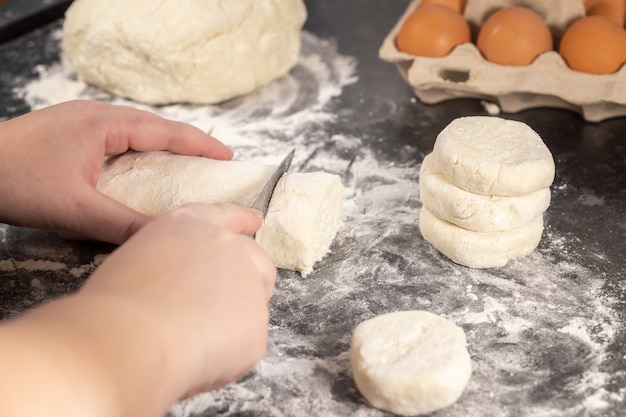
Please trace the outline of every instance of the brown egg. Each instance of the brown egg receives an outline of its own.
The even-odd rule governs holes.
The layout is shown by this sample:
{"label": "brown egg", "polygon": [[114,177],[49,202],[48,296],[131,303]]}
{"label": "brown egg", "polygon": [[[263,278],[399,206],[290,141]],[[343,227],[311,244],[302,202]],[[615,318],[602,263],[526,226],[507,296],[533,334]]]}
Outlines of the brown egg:
{"label": "brown egg", "polygon": [[626,13],[626,0],[586,0],[584,5],[586,13],[589,16],[595,15],[599,16],[603,16],[612,20],[623,27]]}
{"label": "brown egg", "polygon": [[620,26],[610,19],[600,16],[589,16],[578,20],[568,27],[561,40],[559,47],[559,52],[571,69],[592,74],[610,74],[616,72],[626,61],[626,33]]}
{"label": "brown egg", "polygon": [[547,25],[540,16],[528,8],[514,6],[501,9],[489,16],[480,29],[477,41],[477,47],[488,61],[503,65],[521,66],[530,64],[538,55],[553,49],[553,41],[551,33]]}
{"label": "brown egg", "polygon": [[469,25],[460,13],[446,6],[435,4],[429,4],[418,7],[405,21],[396,39],[396,45],[399,50],[416,56],[441,57],[448,55],[454,47],[460,44],[470,42],[471,36]]}
{"label": "brown egg", "polygon": [[438,4],[446,6],[451,8],[462,14],[464,10],[465,6],[467,0],[421,0],[420,7],[424,5],[431,4]]}

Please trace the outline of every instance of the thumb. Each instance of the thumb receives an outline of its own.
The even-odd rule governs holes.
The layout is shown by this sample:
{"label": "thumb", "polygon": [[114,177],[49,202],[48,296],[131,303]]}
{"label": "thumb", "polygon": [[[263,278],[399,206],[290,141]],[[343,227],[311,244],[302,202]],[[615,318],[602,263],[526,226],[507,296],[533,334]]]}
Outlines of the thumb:
{"label": "thumb", "polygon": [[119,244],[124,242],[152,219],[152,217],[134,210],[127,206],[97,191],[93,190],[90,194],[88,207],[90,212],[79,219],[77,224],[78,232],[90,238],[112,243]]}

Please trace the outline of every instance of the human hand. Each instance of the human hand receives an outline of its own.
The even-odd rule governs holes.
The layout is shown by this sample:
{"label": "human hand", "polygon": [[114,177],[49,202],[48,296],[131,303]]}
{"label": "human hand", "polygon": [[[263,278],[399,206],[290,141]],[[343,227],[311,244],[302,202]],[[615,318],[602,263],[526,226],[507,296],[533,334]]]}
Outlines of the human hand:
{"label": "human hand", "polygon": [[73,101],[56,105],[0,123],[0,221],[20,226],[43,228],[74,232],[89,237],[118,244],[123,242],[151,219],[102,194],[95,189],[105,156],[121,154],[130,149],[141,151],[168,150],[176,153],[209,157],[216,159],[232,159],[232,151],[216,139],[190,125],[164,119],[154,114],[124,106],[117,106],[95,101]]}
{"label": "human hand", "polygon": [[[90,278],[79,294],[90,299],[124,300],[132,304],[132,310],[123,316],[131,321],[135,310],[146,316],[165,345],[171,359],[170,374],[164,376],[164,381],[176,382],[175,400],[203,391],[219,388],[244,376],[262,357],[266,349],[269,315],[269,303],[276,277],[276,269],[272,262],[251,237],[262,224],[262,218],[257,211],[228,204],[211,205],[193,204],[179,208],[152,221],[109,257]],[[116,308],[116,314],[123,312],[124,308]]]}
{"label": "human hand", "polygon": [[175,401],[199,392],[221,387],[244,376],[264,354],[268,337],[269,303],[276,277],[276,267],[251,237],[262,224],[260,213],[254,210],[227,204],[207,205],[198,203],[181,207],[150,222],[104,261],[76,294],[50,302],[16,319],[0,324],[0,366],[11,378],[0,379],[0,389],[3,393],[0,414],[17,416],[51,414],[58,415],[120,416],[140,415],[155,417],[163,416]]}

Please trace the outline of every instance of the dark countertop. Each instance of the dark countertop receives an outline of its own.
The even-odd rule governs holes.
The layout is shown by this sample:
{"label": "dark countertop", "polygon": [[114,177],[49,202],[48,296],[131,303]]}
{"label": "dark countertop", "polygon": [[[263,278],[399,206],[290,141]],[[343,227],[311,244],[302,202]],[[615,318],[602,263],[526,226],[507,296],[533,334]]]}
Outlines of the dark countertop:
{"label": "dark countertop", "polygon": [[[437,133],[455,117],[486,114],[478,100],[458,100],[431,106],[417,102],[393,65],[378,60],[378,47],[407,4],[406,0],[355,0],[351,1],[309,0],[302,61],[287,79],[242,99],[211,107],[168,106],[152,110],[199,124],[235,148],[241,158],[266,160],[296,145],[295,171],[324,170],[341,174],[346,188],[345,224],[327,256],[306,279],[291,271],[281,271],[272,303],[270,341],[266,358],[243,380],[224,389],[175,405],[170,416],[372,416],[385,415],[364,405],[351,378],[347,353],[352,329],[359,321],[393,310],[424,309],[448,318],[465,328],[474,368],[470,383],[459,401],[436,416],[620,416],[626,413],[626,295],[624,283],[626,244],[626,118],[590,124],[567,110],[538,109],[500,116],[526,122],[541,135],[555,157],[556,173],[543,239],[535,252],[502,268],[478,270],[455,265],[422,240],[416,223],[419,210],[418,175],[422,158],[431,151]],[[98,243],[63,241],[53,232],[0,226],[0,317],[9,317],[43,301],[75,291],[113,246]],[[117,101],[79,83],[60,61],[60,20],[0,45],[0,121],[62,99],[77,97]]]}
{"label": "dark countertop", "polygon": [[0,4],[0,42],[5,42],[30,32],[59,18],[71,3],[71,0],[9,0]]}

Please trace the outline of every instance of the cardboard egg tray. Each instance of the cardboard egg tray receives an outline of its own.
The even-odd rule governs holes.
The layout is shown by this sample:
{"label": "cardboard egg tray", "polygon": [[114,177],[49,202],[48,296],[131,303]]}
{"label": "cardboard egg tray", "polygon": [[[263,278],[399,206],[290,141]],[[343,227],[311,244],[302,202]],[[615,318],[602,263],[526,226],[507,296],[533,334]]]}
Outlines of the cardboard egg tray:
{"label": "cardboard egg tray", "polygon": [[[418,57],[399,51],[396,46],[395,40],[405,20],[420,4],[420,0],[413,0],[384,41],[379,51],[380,59],[396,64],[401,74],[412,87],[416,95],[422,102],[432,104],[455,98],[475,98],[498,104],[504,112],[513,113],[527,109],[542,107],[563,108],[577,112],[588,121],[594,122],[626,115],[626,65],[616,73],[605,75],[589,74],[571,70],[556,50],[541,54],[528,66],[505,66],[486,61],[474,43],[460,44],[447,56],[440,58]],[[565,29],[572,23],[585,15],[584,0],[556,1],[534,0],[468,0],[463,14],[471,28],[474,41],[484,20],[497,9],[508,6],[517,5],[531,8],[545,20],[553,34],[555,50]]]}

